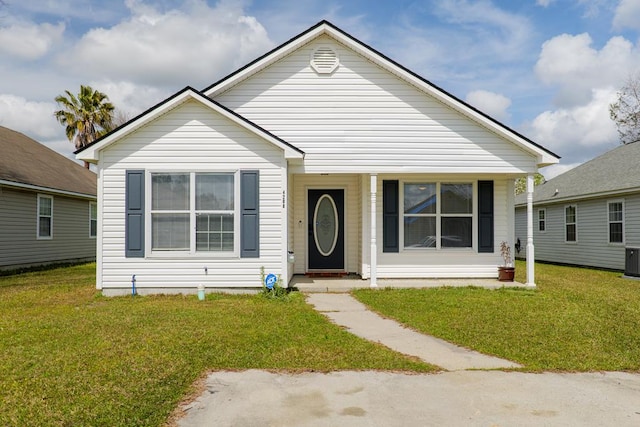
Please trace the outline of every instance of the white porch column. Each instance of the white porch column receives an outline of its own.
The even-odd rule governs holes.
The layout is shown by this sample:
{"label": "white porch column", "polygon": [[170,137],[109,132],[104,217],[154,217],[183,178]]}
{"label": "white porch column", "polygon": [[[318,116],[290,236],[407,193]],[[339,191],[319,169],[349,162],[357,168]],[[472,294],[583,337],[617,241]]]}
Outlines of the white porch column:
{"label": "white porch column", "polygon": [[376,217],[377,195],[377,174],[370,174],[370,196],[371,198],[370,203],[371,207],[370,220],[371,228],[370,233],[371,237],[370,260],[370,287],[377,287],[377,230]]}
{"label": "white porch column", "polygon": [[527,277],[526,286],[535,287],[535,269],[534,264],[535,262],[533,236],[533,202],[534,180],[533,174],[529,174],[527,177],[527,242],[526,255]]}

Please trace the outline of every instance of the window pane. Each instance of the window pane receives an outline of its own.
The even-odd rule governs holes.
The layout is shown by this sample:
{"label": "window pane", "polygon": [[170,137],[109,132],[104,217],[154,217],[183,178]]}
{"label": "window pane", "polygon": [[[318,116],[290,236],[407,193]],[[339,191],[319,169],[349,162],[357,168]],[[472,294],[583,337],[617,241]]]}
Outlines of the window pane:
{"label": "window pane", "polygon": [[566,227],[566,241],[570,241],[571,242],[576,241],[576,228],[575,224],[568,224]]}
{"label": "window pane", "polygon": [[445,214],[462,213],[471,214],[472,212],[473,189],[472,184],[441,184],[441,212]]}
{"label": "window pane", "polygon": [[51,235],[51,218],[49,217],[40,217],[39,220],[39,236],[42,237],[50,237]]}
{"label": "window pane", "polygon": [[539,210],[538,212],[538,216],[540,220],[544,220],[545,219],[545,215],[546,211],[544,210]]}
{"label": "window pane", "polygon": [[432,183],[426,183],[422,184],[404,184],[404,212],[410,214],[431,214],[436,213],[436,184]]}
{"label": "window pane", "polygon": [[196,210],[234,210],[234,174],[196,174]]}
{"label": "window pane", "polygon": [[566,223],[575,223],[576,217],[576,211],[574,206],[568,206],[565,211],[566,217]]}
{"label": "window pane", "polygon": [[196,251],[233,251],[234,247],[234,219],[233,214],[197,214],[196,219]]}
{"label": "window pane", "polygon": [[545,231],[546,227],[545,221],[539,221],[539,231]]}
{"label": "window pane", "polygon": [[190,179],[189,174],[182,174],[177,173],[173,174],[152,174],[152,210],[189,210],[189,183]]}
{"label": "window pane", "polygon": [[436,247],[436,217],[404,217],[404,247]]}
{"label": "window pane", "polygon": [[42,197],[38,199],[39,201],[39,215],[42,216],[51,216],[52,212],[51,205],[52,200],[53,199]]}
{"label": "window pane", "polygon": [[94,237],[97,236],[97,221],[95,220],[91,220],[90,223],[90,237]]}
{"label": "window pane", "polygon": [[623,224],[619,222],[617,223],[613,223],[609,224],[609,241],[612,243],[622,243],[623,241]]}
{"label": "window pane", "polygon": [[472,218],[468,217],[458,218],[460,217],[442,217],[442,232],[441,243],[441,247],[472,247]]}
{"label": "window pane", "polygon": [[189,214],[152,214],[152,249],[175,249],[188,250],[190,245],[189,234]]}
{"label": "window pane", "polygon": [[609,206],[609,221],[622,221],[622,203],[610,203]]}

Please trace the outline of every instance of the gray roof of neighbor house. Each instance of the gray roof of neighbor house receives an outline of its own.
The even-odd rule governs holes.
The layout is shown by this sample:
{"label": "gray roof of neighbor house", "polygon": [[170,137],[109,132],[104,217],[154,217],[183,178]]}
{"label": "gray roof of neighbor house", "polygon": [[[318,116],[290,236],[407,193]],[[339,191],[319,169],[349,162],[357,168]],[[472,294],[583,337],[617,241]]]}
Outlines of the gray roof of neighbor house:
{"label": "gray roof of neighbor house", "polygon": [[[535,187],[533,199],[534,203],[551,203],[583,198],[587,198],[610,195],[628,192],[640,191],[640,142],[619,146],[552,179],[541,185]],[[526,193],[517,195],[515,202],[517,206],[526,203]]]}
{"label": "gray roof of neighbor house", "polygon": [[96,174],[73,161],[19,132],[0,126],[0,184],[21,186],[42,191],[49,190],[55,192],[71,193],[77,195],[96,196]]}

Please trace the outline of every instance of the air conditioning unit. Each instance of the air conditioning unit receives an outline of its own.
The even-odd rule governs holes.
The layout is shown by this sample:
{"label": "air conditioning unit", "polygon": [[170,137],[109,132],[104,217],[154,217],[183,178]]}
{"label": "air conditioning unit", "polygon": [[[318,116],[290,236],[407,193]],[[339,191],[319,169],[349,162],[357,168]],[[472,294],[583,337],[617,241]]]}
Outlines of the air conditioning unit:
{"label": "air conditioning unit", "polygon": [[628,276],[640,277],[640,248],[631,248],[627,247],[625,255],[625,275]]}

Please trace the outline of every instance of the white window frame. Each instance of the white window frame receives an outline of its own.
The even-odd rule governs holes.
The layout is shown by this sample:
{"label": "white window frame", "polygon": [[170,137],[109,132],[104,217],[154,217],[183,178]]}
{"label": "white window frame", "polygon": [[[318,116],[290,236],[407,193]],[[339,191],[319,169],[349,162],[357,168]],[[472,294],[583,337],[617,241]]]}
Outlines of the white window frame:
{"label": "white window frame", "polygon": [[[607,240],[610,245],[620,246],[625,244],[625,208],[624,199],[616,199],[614,200],[608,200],[607,203],[606,213],[607,219]],[[622,223],[622,242],[612,242],[611,239],[610,225],[613,223]],[[611,221],[610,216],[610,204],[621,204],[621,213],[622,217],[621,221]]]}
{"label": "white window frame", "polygon": [[[461,180],[463,181],[447,180],[440,180],[415,178],[417,179],[401,180],[399,184],[399,243],[401,251],[475,251],[477,247],[477,181]],[[436,247],[405,247],[404,240],[404,194],[405,184],[436,184],[436,212],[433,214],[407,215],[409,216],[424,217],[436,217]],[[443,214],[441,211],[441,184],[470,184],[472,187],[472,212],[469,214]],[[441,243],[442,237],[442,217],[470,217],[472,222],[471,241],[471,247],[442,247]]]}
{"label": "white window frame", "polygon": [[[145,243],[147,256],[161,258],[240,258],[240,252],[240,174],[240,170],[175,170],[148,170],[145,177],[145,215]],[[213,251],[196,251],[196,213],[215,213],[219,211],[196,211],[196,191],[195,178],[197,174],[232,174],[234,178],[234,251],[219,252]],[[152,211],[152,177],[156,174],[189,174],[189,180],[189,230],[189,250],[154,250],[152,244],[152,214],[160,211]],[[172,213],[177,211],[161,211],[167,213]]]}
{"label": "white window frame", "polygon": [[[96,238],[97,236],[98,224],[98,217],[97,202],[89,202],[89,237],[92,238]],[[96,233],[92,234],[92,223],[94,223],[95,221],[95,232]],[[93,216],[93,211],[95,207],[95,219]]]}
{"label": "white window frame", "polygon": [[[547,222],[548,224],[547,217],[547,212],[546,208],[539,208],[537,212],[537,220],[538,224],[537,231],[540,233],[545,233],[547,230]],[[544,218],[540,218],[540,213],[542,213]],[[543,225],[544,229],[541,229],[541,225]]]}
{"label": "white window frame", "polygon": [[[578,242],[578,208],[577,204],[570,204],[564,206],[564,239],[565,243],[574,244]],[[575,240],[567,240],[567,227],[570,225],[574,225],[575,229]],[[574,207],[575,215],[574,222],[567,222],[567,208]]]}
{"label": "white window frame", "polygon": [[[54,203],[53,196],[49,195],[39,194],[37,196],[37,205],[36,226],[37,240],[49,240],[53,239],[54,208]],[[40,233],[40,218],[49,218],[50,222],[50,234],[43,236]],[[50,200],[50,207],[51,211],[50,215],[41,215],[40,209],[41,205],[41,200],[46,199]]]}

